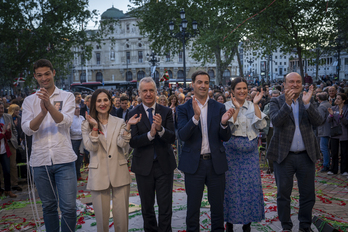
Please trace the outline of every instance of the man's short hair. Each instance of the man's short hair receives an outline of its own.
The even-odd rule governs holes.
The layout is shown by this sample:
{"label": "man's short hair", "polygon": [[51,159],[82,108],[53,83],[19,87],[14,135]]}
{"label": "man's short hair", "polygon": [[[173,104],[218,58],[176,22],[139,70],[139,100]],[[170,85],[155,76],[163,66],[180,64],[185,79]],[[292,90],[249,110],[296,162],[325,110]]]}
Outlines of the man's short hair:
{"label": "man's short hair", "polygon": [[208,73],[204,71],[199,70],[195,72],[194,72],[191,77],[192,82],[195,82],[196,76],[201,75],[207,75],[209,79],[210,82],[210,77]]}
{"label": "man's short hair", "polygon": [[155,87],[155,91],[157,91],[156,83],[154,81],[152,77],[146,77],[142,78],[139,82],[138,90],[140,90],[140,87],[143,82],[148,83],[153,83],[154,87]]}
{"label": "man's short hair", "polygon": [[276,94],[280,95],[280,91],[278,90],[272,90],[272,95],[275,94]]}
{"label": "man's short hair", "polygon": [[128,96],[121,96],[120,99],[121,103],[123,101],[128,101],[129,100]]}
{"label": "man's short hair", "polygon": [[328,94],[325,92],[320,92],[322,93],[318,93],[317,96],[320,101],[324,101],[328,100]]}
{"label": "man's short hair", "polygon": [[76,97],[77,96],[82,94],[79,92],[74,92],[75,99]]}
{"label": "man's short hair", "polygon": [[53,72],[54,71],[52,63],[49,60],[45,59],[41,59],[37,61],[36,61],[33,66],[33,70],[35,74],[35,70],[42,67],[46,67],[51,68],[49,69]]}

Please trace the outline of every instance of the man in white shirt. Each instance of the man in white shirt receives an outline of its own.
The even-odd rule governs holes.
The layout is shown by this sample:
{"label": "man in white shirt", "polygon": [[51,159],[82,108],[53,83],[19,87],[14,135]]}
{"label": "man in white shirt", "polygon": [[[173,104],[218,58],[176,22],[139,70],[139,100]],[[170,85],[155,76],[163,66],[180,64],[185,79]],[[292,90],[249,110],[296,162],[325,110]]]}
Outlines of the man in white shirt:
{"label": "man in white shirt", "polygon": [[[32,136],[32,148],[30,160],[31,169],[39,196],[42,202],[44,222],[47,231],[59,231],[58,197],[61,213],[61,231],[74,231],[76,223],[76,203],[77,185],[75,165],[76,156],[72,148],[70,137],[69,129],[72,123],[75,109],[75,99],[73,94],[59,89],[55,86],[54,81],[55,71],[50,61],[42,59],[34,63],[34,76],[40,86],[40,90],[25,99],[23,103],[22,128],[25,134]],[[59,112],[54,106],[55,102],[61,102],[61,107]]]}

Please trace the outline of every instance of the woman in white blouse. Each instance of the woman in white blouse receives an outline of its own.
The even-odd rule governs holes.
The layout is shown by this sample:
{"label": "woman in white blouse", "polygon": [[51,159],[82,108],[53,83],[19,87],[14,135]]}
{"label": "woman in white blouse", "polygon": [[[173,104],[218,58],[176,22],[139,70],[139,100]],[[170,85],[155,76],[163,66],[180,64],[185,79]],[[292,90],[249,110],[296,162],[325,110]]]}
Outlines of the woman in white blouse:
{"label": "woman in white blouse", "polygon": [[258,106],[258,102],[262,99],[263,91],[257,93],[252,102],[246,100],[248,93],[247,81],[240,77],[233,79],[231,86],[232,93],[231,100],[225,103],[226,109],[234,108],[235,112],[229,121],[229,126],[231,127],[232,135],[230,140],[224,144],[229,167],[229,169],[226,173],[226,183],[224,209],[226,225],[226,231],[233,231],[233,224],[243,224],[243,231],[249,232],[251,229],[251,222],[258,222],[264,219],[264,207],[263,196],[259,163],[258,140],[259,130],[264,128],[267,123],[265,119],[266,115],[261,112]]}
{"label": "woman in white blouse", "polygon": [[127,146],[131,137],[130,129],[131,125],[134,125],[140,121],[141,115],[137,118],[137,114],[130,118],[126,124],[123,119],[109,115],[111,108],[111,95],[106,89],[98,89],[92,94],[90,105],[90,116],[86,111],[86,119],[82,124],[82,130],[83,140],[85,147],[90,153],[89,176],[87,185],[87,189],[91,190],[93,207],[96,218],[98,231],[109,231],[110,201],[110,190],[112,193],[112,198],[114,226],[115,231],[123,232],[128,230],[128,208],[131,178],[128,170],[127,161],[123,152],[123,148]]}

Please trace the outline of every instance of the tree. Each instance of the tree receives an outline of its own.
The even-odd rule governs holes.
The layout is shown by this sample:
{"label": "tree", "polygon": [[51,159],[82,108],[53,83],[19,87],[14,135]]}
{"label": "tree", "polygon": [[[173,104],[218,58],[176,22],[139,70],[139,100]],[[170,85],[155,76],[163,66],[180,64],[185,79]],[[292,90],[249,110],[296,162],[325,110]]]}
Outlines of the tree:
{"label": "tree", "polygon": [[89,42],[94,41],[100,41],[101,36],[101,32],[89,33],[84,28],[88,21],[94,19],[96,12],[87,10],[88,4],[88,0],[8,0],[0,2],[0,26],[1,48],[0,55],[2,59],[0,63],[1,70],[0,73],[3,83],[12,83],[15,77],[27,77],[27,84],[34,83],[32,78],[33,74],[32,65],[35,61],[42,58],[49,59],[57,71],[57,77],[64,76],[69,72],[67,64],[73,60],[74,54],[72,47],[85,46],[84,54],[87,58],[91,56],[92,47]]}
{"label": "tree", "polygon": [[[245,26],[250,33],[252,39],[258,42],[258,45],[264,48],[265,55],[280,47],[284,53],[289,53],[293,51],[297,52],[302,78],[304,75],[304,71],[302,62],[305,57],[310,54],[310,50],[318,47],[318,45],[326,47],[335,36],[334,24],[335,24],[334,6],[327,7],[327,0],[321,0],[312,1],[306,0],[279,0],[274,2],[271,6],[251,20]],[[258,13],[273,1],[255,0],[251,1],[239,0],[238,5],[244,14],[244,18],[247,18]]]}
{"label": "tree", "polygon": [[[179,31],[178,25],[181,21],[179,14],[180,10],[184,9],[186,13],[186,19],[190,22],[196,20],[198,24],[199,35],[194,39],[192,39],[190,44],[191,48],[191,57],[200,62],[202,66],[215,60],[217,69],[215,83],[218,84],[222,81],[222,74],[234,58],[234,54],[238,54],[238,47],[240,39],[243,37],[244,30],[243,29],[229,36],[224,41],[224,37],[230,32],[230,29],[242,22],[239,16],[238,10],[234,5],[234,0],[194,0],[190,1],[180,0],[163,0],[157,2],[153,0],[129,0],[136,6],[132,10],[132,14],[140,19],[138,25],[141,32],[152,42],[151,47],[158,53],[166,54],[170,51],[177,53],[181,51],[182,47],[182,42],[171,37],[168,23],[173,20],[176,26],[176,31]],[[188,25],[188,31],[193,33],[192,28]],[[232,10],[235,14],[229,14]],[[244,71],[240,71],[241,76]]]}

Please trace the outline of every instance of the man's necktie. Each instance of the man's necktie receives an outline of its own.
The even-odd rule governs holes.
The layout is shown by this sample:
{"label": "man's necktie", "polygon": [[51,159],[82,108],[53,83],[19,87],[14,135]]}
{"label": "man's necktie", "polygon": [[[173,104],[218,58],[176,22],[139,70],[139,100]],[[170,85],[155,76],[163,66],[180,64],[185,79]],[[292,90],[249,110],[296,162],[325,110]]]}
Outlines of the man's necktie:
{"label": "man's necktie", "polygon": [[[152,115],[153,108],[148,108],[147,110],[148,112],[148,116],[150,123],[151,126],[153,122],[153,113]],[[157,157],[155,150],[154,153],[154,159],[158,158]]]}

